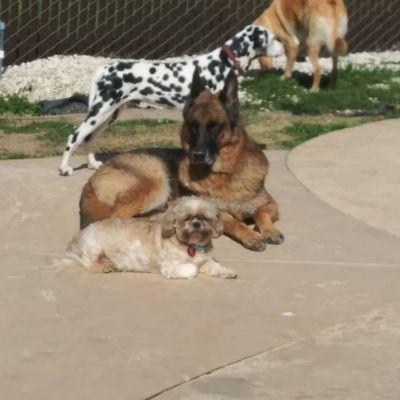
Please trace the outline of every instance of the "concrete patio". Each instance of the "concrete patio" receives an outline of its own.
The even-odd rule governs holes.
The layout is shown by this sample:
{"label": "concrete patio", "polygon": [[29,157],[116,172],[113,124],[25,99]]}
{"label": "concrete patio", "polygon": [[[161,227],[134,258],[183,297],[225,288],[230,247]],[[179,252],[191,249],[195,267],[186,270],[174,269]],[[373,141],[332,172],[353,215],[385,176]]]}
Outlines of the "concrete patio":
{"label": "concrete patio", "polygon": [[[0,235],[0,385],[2,398],[9,400],[38,399],[175,399],[283,399],[359,399],[400,399],[400,160],[397,154],[400,144],[400,120],[388,120],[321,136],[291,151],[272,151],[268,153],[271,164],[268,186],[280,204],[282,217],[279,225],[287,240],[282,246],[268,246],[264,253],[253,253],[224,237],[215,242],[215,253],[220,262],[239,273],[239,279],[230,281],[201,277],[187,281],[172,281],[155,274],[93,274],[81,269],[52,268],[50,260],[61,253],[78,226],[78,200],[81,188],[91,172],[83,168],[67,179],[57,176],[57,159],[2,161],[0,165],[1,204],[0,213],[3,229]],[[75,157],[71,160],[77,165],[84,160]]]}

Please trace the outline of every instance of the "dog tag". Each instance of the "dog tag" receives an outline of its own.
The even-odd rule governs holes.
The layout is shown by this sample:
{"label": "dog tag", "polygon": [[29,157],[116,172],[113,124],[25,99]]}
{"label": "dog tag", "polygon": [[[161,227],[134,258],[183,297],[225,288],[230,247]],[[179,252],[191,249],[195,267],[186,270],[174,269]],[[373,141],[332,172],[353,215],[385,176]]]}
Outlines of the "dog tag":
{"label": "dog tag", "polygon": [[187,252],[190,257],[194,257],[196,253],[196,249],[192,247],[187,247]]}

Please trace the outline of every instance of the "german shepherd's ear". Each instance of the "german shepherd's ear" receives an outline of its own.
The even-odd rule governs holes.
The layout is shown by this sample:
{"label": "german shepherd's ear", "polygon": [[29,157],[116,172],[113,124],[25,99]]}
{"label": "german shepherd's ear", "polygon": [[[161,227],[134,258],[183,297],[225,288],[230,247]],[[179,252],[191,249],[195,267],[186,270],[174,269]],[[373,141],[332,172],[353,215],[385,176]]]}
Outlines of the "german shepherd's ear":
{"label": "german shepherd's ear", "polygon": [[185,103],[183,113],[184,117],[190,107],[193,105],[194,101],[199,95],[202,92],[207,89],[206,88],[204,82],[200,75],[200,67],[196,66],[193,74],[190,93],[187,97]]}
{"label": "german shepherd's ear", "polygon": [[220,100],[224,106],[228,114],[228,116],[232,126],[236,126],[239,113],[238,90],[238,83],[236,75],[233,69],[229,74],[227,78],[223,89],[219,95]]}
{"label": "german shepherd's ear", "polygon": [[200,67],[196,66],[193,74],[191,88],[190,97],[194,98],[193,99],[197,98],[202,91],[206,90],[206,88],[203,80],[200,75]]}

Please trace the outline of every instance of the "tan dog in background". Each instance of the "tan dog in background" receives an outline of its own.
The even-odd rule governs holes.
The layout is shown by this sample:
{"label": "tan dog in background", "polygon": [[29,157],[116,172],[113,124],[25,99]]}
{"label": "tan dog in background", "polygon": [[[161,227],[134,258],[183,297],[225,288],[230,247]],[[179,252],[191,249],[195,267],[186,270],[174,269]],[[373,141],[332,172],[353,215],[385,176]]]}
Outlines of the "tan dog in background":
{"label": "tan dog in background", "polygon": [[[292,71],[299,49],[300,44],[306,44],[313,69],[313,82],[311,91],[315,92],[319,90],[321,74],[319,63],[319,53],[322,46],[326,47],[332,56],[333,64],[331,79],[331,89],[336,86],[338,57],[347,54],[347,43],[344,38],[347,31],[348,18],[346,9],[343,0],[273,0],[271,5],[255,20],[253,24],[261,25],[271,30],[284,45],[287,57],[287,61],[283,77],[286,79],[291,77]],[[262,68],[271,68],[271,59],[262,56],[259,60]]]}

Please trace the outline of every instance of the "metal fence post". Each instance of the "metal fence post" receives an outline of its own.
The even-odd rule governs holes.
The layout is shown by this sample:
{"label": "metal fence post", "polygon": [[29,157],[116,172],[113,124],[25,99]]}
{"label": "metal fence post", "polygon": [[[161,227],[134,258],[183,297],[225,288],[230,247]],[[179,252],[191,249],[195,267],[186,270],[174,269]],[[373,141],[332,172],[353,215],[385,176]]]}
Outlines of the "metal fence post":
{"label": "metal fence post", "polygon": [[0,21],[0,77],[2,73],[4,68],[3,63],[5,54],[4,49],[4,37],[5,23],[2,21]]}

